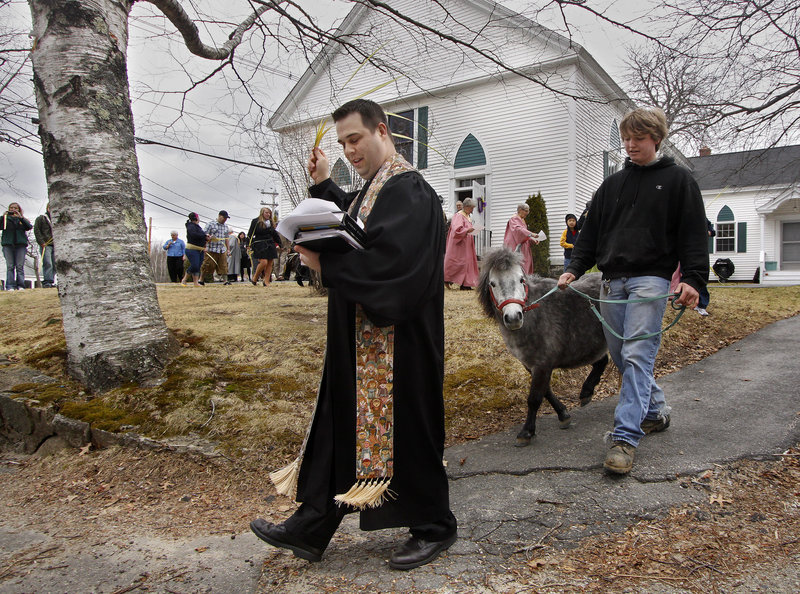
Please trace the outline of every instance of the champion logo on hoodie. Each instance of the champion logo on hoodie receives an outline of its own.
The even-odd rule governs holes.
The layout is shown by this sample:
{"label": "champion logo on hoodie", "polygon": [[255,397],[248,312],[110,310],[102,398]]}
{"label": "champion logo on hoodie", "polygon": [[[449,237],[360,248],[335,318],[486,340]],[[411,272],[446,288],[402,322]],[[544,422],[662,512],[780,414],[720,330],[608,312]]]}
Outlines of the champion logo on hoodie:
{"label": "champion logo on hoodie", "polygon": [[662,190],[663,188],[663,186],[661,185],[656,185],[655,188],[657,190]]}

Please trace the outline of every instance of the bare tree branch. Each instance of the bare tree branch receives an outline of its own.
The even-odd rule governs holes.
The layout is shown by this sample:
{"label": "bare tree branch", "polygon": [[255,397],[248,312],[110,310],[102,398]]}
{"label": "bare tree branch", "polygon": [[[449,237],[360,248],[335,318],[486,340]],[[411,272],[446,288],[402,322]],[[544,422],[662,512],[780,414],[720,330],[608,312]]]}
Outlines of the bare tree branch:
{"label": "bare tree branch", "polygon": [[234,48],[239,45],[245,32],[252,27],[255,22],[261,15],[283,3],[283,0],[278,0],[267,2],[259,2],[260,6],[231,33],[229,40],[220,47],[208,46],[201,41],[197,25],[185,11],[178,0],[145,0],[159,8],[178,30],[182,35],[188,49],[194,54],[206,59],[217,60],[223,60],[229,57]]}

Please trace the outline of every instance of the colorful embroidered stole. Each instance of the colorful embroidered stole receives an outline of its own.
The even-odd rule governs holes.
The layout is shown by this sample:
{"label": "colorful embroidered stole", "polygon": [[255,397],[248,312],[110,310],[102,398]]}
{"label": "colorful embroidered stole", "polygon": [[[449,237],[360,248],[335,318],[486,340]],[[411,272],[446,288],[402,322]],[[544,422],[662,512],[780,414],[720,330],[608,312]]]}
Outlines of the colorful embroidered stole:
{"label": "colorful embroidered stole", "polygon": [[[346,493],[335,495],[335,502],[363,509],[380,506],[391,493],[389,486],[393,473],[393,378],[394,326],[377,327],[367,318],[360,304],[356,304],[355,328],[356,364],[356,450],[355,454],[356,482]],[[351,216],[357,216],[366,225],[371,211],[384,184],[394,176],[414,169],[401,155],[395,153],[381,167],[371,182],[357,213],[351,212]],[[294,496],[300,466],[310,431],[309,427],[299,457],[285,468],[270,474],[278,492]],[[357,201],[353,202],[351,210],[355,209]]]}

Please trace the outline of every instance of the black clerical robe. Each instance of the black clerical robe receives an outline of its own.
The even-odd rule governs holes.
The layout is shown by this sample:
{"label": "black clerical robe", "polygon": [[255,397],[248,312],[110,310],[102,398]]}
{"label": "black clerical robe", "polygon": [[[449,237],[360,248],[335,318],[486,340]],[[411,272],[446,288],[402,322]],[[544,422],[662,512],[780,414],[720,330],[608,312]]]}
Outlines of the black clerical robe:
{"label": "black clerical robe", "polygon": [[[366,221],[367,238],[364,250],[354,250],[344,254],[321,254],[322,284],[329,289],[326,357],[317,408],[299,473],[297,499],[320,510],[330,509],[334,495],[347,492],[355,482],[356,451],[355,304],[359,302],[370,321],[379,326],[395,324],[394,381],[394,473],[389,488],[395,494],[378,507],[361,511],[361,528],[366,530],[426,524],[450,517],[447,476],[442,463],[444,441],[443,371],[444,367],[443,276],[443,213],[436,193],[417,171],[395,175],[384,184]],[[345,193],[329,179],[310,189],[312,196],[332,201],[345,211],[354,199],[362,197],[369,184],[359,193]]]}

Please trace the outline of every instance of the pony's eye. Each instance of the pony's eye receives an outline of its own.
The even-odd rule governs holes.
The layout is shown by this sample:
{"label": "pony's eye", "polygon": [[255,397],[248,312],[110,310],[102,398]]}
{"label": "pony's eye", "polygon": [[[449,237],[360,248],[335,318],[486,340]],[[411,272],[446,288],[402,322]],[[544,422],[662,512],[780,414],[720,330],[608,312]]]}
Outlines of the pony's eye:
{"label": "pony's eye", "polygon": [[490,283],[489,283],[491,287],[496,287],[496,285],[495,281],[490,281]]}
{"label": "pony's eye", "polygon": [[520,277],[520,282],[521,284],[525,284],[525,277],[523,276],[524,277]]}

